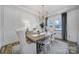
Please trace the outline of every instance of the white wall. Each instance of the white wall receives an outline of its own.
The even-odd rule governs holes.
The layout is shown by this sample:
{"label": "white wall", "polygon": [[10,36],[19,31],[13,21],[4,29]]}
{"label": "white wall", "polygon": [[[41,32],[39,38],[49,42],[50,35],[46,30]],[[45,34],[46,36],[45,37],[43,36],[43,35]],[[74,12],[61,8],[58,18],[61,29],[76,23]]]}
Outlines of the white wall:
{"label": "white wall", "polygon": [[78,40],[77,38],[77,43],[79,46],[79,7],[77,10],[77,25],[78,29],[77,27],[77,32],[78,36],[77,34]]}
{"label": "white wall", "polygon": [[79,11],[78,9],[75,9],[70,11],[67,13],[67,39],[70,41],[77,42],[78,38],[78,36],[77,32],[79,31],[78,28],[79,25],[77,25],[78,23],[79,18],[78,20],[77,17],[79,17],[79,14],[76,12]]}
{"label": "white wall", "polygon": [[[33,28],[31,27],[35,27],[37,26],[34,26],[38,24],[36,20],[37,20],[35,16],[30,14],[27,12],[25,12],[25,11],[14,6],[4,6],[4,40],[3,45],[13,42],[17,41],[17,39],[16,30],[24,27],[25,25],[23,22],[23,20],[28,20],[26,21],[30,22],[31,26],[29,27]],[[27,25],[26,24],[26,26],[27,26]]]}
{"label": "white wall", "polygon": [[0,48],[1,46],[1,5],[0,7]]}
{"label": "white wall", "polygon": [[4,39],[2,38],[4,38],[3,35],[3,17],[1,16],[3,16],[2,12],[3,14],[3,6],[1,4],[0,9],[0,49],[2,45]]}

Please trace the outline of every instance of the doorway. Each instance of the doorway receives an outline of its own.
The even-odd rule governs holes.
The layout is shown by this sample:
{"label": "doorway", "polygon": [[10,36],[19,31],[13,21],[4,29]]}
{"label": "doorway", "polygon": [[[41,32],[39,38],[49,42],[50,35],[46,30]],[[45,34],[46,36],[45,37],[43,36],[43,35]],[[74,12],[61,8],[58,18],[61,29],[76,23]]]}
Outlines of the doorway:
{"label": "doorway", "polygon": [[67,41],[67,12],[61,14],[62,16],[62,36],[63,40]]}

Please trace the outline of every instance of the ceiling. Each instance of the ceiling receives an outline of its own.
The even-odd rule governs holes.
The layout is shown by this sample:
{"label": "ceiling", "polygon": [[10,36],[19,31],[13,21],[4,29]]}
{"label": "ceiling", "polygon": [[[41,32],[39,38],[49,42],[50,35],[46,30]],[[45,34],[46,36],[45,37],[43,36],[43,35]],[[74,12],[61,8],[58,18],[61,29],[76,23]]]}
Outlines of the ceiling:
{"label": "ceiling", "polygon": [[28,10],[29,11],[33,14],[39,15],[40,13],[40,15],[45,14],[47,14],[49,16],[54,15],[60,13],[62,13],[75,8],[79,6],[77,5],[20,5],[19,7],[23,8],[24,10]]}

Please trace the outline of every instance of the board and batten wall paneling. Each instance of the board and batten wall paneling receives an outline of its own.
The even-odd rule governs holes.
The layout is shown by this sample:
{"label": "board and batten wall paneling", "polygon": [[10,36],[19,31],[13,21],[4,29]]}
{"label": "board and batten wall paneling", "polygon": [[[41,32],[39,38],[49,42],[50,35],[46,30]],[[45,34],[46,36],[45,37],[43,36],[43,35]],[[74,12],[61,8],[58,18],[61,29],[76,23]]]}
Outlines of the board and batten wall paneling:
{"label": "board and batten wall paneling", "polygon": [[[28,21],[30,23],[30,27],[29,28],[33,28],[33,27],[36,27],[38,23],[37,23],[36,19],[37,20],[34,15],[32,15],[18,8],[17,8],[15,6],[4,6],[4,44],[8,44],[9,43],[17,41],[17,35],[16,35],[16,30],[21,28],[20,28],[27,27],[27,25],[26,26],[24,22]],[[25,21],[23,22],[23,21]]]}
{"label": "board and batten wall paneling", "polygon": [[1,47],[1,5],[0,7],[0,49]]}
{"label": "board and batten wall paneling", "polygon": [[78,9],[76,9],[69,11],[67,14],[67,40],[74,42],[77,42],[78,38],[78,34],[77,33],[79,30],[78,31],[78,27],[77,23],[78,25],[77,21],[78,21],[77,17],[79,17],[79,14],[77,13]]}
{"label": "board and batten wall paneling", "polygon": [[77,34],[78,40],[77,38],[77,43],[79,46],[79,7],[77,10],[77,32],[78,36]]}
{"label": "board and batten wall paneling", "polygon": [[3,44],[4,38],[4,32],[3,28],[4,22],[4,8],[1,4],[0,7],[0,49]]}

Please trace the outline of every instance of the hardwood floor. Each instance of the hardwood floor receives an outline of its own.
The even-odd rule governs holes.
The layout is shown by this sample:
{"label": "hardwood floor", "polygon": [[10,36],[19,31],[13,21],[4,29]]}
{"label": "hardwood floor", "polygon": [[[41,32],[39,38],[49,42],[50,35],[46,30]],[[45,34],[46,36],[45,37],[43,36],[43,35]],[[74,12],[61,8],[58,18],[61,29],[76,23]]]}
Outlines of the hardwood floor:
{"label": "hardwood floor", "polygon": [[[48,49],[48,53],[45,54],[78,54],[79,52],[79,47],[76,43],[67,41],[64,41],[60,39],[54,39],[56,40],[51,43],[51,47],[52,48]],[[16,43],[9,44],[2,47],[0,51],[1,54],[12,54],[12,49],[13,47],[16,48],[14,47],[18,48],[20,48],[16,46],[20,44],[19,42],[14,42]],[[44,54],[43,51],[39,54]],[[14,53],[18,54],[20,51],[18,51],[18,53],[16,52]],[[15,50],[16,50],[16,49],[15,48]]]}
{"label": "hardwood floor", "polygon": [[16,46],[20,44],[18,40],[17,42],[16,42],[9,44],[6,45],[1,47],[0,52],[0,54],[12,54],[12,49],[15,45]]}

